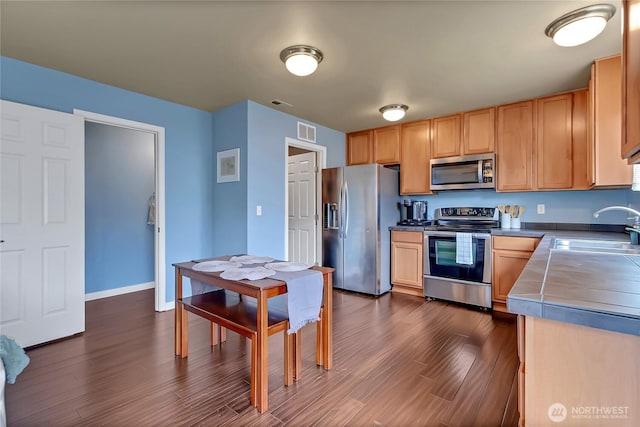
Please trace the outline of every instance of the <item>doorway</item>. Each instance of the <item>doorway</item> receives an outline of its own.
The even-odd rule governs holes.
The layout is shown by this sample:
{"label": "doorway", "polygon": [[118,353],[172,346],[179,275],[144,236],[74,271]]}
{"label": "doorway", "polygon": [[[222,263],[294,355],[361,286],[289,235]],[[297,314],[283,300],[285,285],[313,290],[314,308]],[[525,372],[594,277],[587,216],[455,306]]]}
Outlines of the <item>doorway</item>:
{"label": "doorway", "polygon": [[321,192],[322,186],[320,171],[326,167],[326,147],[289,138],[285,138],[286,150],[285,177],[285,252],[288,261],[313,263],[317,265],[321,264],[322,245],[320,221]]}
{"label": "doorway", "polygon": [[[154,193],[148,195],[147,203],[150,211],[148,217],[146,222],[152,222],[148,226],[153,228],[154,263],[155,311],[165,311],[173,308],[173,304],[166,304],[166,286],[164,214],[164,128],[139,122],[78,110],[74,110],[74,114],[81,116],[85,119],[85,123],[93,123],[116,127],[122,129],[127,129],[145,133],[154,140]],[[126,291],[138,290],[133,288]],[[153,202],[153,209],[150,208]]]}

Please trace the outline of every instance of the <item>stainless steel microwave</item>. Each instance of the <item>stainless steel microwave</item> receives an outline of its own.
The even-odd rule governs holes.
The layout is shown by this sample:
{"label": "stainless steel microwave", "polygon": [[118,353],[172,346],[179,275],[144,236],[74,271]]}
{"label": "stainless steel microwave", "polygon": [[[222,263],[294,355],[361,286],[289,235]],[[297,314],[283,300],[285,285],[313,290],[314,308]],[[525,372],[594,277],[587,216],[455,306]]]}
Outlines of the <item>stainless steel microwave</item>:
{"label": "stainless steel microwave", "polygon": [[495,154],[491,153],[489,154],[484,154],[460,156],[434,159],[430,160],[431,174],[431,190],[442,190],[491,188],[495,188]]}

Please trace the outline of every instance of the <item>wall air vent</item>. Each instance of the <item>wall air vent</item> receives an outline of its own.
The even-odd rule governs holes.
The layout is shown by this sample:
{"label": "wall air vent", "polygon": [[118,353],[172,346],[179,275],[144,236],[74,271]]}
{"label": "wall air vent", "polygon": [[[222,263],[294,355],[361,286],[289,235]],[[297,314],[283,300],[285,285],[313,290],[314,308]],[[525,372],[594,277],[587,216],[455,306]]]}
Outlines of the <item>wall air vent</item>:
{"label": "wall air vent", "polygon": [[304,141],[310,142],[312,143],[316,143],[316,127],[298,121],[298,139]]}
{"label": "wall air vent", "polygon": [[271,101],[272,104],[277,106],[284,105],[282,106],[292,107],[292,104],[286,102],[278,99],[275,99]]}

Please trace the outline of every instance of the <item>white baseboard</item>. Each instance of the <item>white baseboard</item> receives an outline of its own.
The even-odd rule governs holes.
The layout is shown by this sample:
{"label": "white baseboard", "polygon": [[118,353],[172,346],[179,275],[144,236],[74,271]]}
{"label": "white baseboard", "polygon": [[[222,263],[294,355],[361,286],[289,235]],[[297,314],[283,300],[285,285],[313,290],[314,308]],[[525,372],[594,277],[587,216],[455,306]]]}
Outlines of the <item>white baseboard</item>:
{"label": "white baseboard", "polygon": [[[151,281],[153,282],[149,282],[128,286],[102,291],[85,294],[85,301],[89,301],[120,295],[139,291],[149,289],[155,288],[155,281]],[[173,306],[170,308],[174,308]]]}
{"label": "white baseboard", "polygon": [[169,302],[165,302],[164,305],[161,306],[159,311],[165,311],[174,310],[175,308],[175,301],[171,301]]}

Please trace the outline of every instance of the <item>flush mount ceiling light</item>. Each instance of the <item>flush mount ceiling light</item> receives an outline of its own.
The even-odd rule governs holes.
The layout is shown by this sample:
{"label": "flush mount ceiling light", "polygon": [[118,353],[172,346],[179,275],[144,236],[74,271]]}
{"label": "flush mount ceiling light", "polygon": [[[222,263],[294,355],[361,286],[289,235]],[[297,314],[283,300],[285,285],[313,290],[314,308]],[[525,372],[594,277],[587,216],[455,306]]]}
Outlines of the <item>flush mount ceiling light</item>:
{"label": "flush mount ceiling light", "polygon": [[408,109],[408,106],[403,104],[392,104],[381,107],[379,110],[382,114],[384,119],[391,121],[396,121],[401,119],[404,117],[405,113]]}
{"label": "flush mount ceiling light", "polygon": [[558,18],[548,25],[545,30],[545,34],[553,39],[556,44],[565,47],[571,47],[583,44],[591,40],[601,33],[604,29],[608,20],[614,15],[616,10],[614,6],[609,4],[597,4],[578,9],[568,13]]}
{"label": "flush mount ceiling light", "polygon": [[306,45],[295,45],[283,49],[280,54],[280,58],[285,64],[288,71],[297,76],[306,76],[312,74],[317,69],[318,65],[323,59],[323,55],[321,51],[314,47]]}

